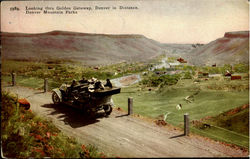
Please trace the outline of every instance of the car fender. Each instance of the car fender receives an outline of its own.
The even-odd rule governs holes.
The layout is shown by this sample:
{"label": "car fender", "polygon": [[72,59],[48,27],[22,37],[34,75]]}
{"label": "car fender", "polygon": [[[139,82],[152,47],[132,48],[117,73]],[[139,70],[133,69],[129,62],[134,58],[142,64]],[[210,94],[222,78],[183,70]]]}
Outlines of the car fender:
{"label": "car fender", "polygon": [[62,95],[61,91],[57,88],[55,89],[53,89],[52,92],[55,92],[58,96],[60,98],[60,102],[62,102]]}

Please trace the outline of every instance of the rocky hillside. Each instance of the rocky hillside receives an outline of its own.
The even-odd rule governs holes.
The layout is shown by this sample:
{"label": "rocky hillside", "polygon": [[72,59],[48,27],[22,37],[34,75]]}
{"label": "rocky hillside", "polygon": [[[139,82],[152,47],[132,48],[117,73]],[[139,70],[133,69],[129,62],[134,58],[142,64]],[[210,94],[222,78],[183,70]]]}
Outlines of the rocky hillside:
{"label": "rocky hillside", "polygon": [[192,51],[199,46],[196,46],[196,44],[163,44],[163,46],[165,50],[166,55],[170,56],[174,56],[178,57],[183,55],[184,54],[190,53]]}
{"label": "rocky hillside", "polygon": [[51,32],[38,34],[9,33],[2,33],[2,39],[1,37],[2,47],[2,59],[30,60],[37,60],[41,61],[52,60],[66,60],[79,61],[87,65],[92,65],[107,64],[116,63],[124,61],[143,61],[151,59],[163,53],[164,50],[162,44],[156,41],[149,39],[142,35],[117,35],[95,34],[78,33],[74,32],[56,31]]}
{"label": "rocky hillside", "polygon": [[225,33],[224,37],[218,39],[200,47],[199,47],[190,53],[185,55],[185,57],[188,61],[188,63],[196,65],[211,65],[215,64],[220,65],[229,64],[244,63],[248,63],[249,61],[249,31],[240,31],[238,32],[229,32]]}

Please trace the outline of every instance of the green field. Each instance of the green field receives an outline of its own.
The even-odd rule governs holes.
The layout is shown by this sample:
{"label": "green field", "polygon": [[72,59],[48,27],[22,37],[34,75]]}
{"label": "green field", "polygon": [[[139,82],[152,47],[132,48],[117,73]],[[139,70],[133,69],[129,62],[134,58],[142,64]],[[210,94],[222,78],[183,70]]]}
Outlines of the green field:
{"label": "green field", "polygon": [[[192,90],[184,89],[174,89],[162,92],[148,91],[143,91],[137,92],[137,87],[122,88],[121,94],[113,96],[114,102],[118,104],[115,104],[127,111],[127,97],[133,97],[134,101],[134,111],[135,113],[155,118],[162,114],[169,112],[173,113],[169,115],[169,120],[179,121],[178,117],[181,118],[180,121],[182,121],[182,114],[185,113],[189,113],[192,119],[199,119],[208,116],[212,116],[216,115],[225,111],[247,103],[249,102],[248,97],[248,91],[236,92],[214,91],[215,90],[202,91],[197,95],[195,97],[193,103],[186,103],[184,98],[194,92]],[[175,109],[177,104],[182,104],[183,109],[179,110]],[[176,118],[171,118],[172,115]]]}
{"label": "green field", "polygon": [[[196,120],[209,116],[216,116],[231,109],[244,105],[249,103],[249,93],[247,87],[244,87],[244,89],[234,90],[230,90],[229,86],[238,84],[239,87],[246,84],[249,80],[235,81],[226,81],[220,82],[229,87],[224,90],[220,90],[206,89],[206,86],[210,86],[216,82],[216,80],[205,81],[198,84],[194,84],[191,80],[184,80],[176,85],[167,87],[154,91],[148,91],[148,89],[137,89],[141,86],[135,85],[132,87],[122,88],[122,92],[119,94],[112,97],[117,107],[121,107],[122,109],[127,110],[127,103],[128,97],[133,97],[134,106],[133,109],[134,113],[149,117],[151,118],[158,119],[167,112],[170,113],[167,117],[166,122],[176,126],[183,127],[183,114],[188,113],[191,121]],[[248,134],[236,133],[222,129],[212,127],[208,129],[203,130],[198,128],[192,127],[191,131],[199,134],[205,136],[218,140],[226,142],[231,143],[244,147],[249,147],[249,139]],[[195,93],[192,103],[188,103],[183,99],[187,96],[191,95]],[[182,109],[177,111],[176,106],[177,104],[182,104]],[[249,116],[245,116],[246,118]]]}

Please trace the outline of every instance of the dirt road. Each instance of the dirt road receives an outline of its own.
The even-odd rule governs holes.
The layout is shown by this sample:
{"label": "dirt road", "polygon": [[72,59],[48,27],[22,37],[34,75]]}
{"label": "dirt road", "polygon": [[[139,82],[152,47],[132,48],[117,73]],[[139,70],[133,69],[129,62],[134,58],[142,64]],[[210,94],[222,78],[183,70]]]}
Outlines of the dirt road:
{"label": "dirt road", "polygon": [[79,111],[69,107],[60,105],[56,106],[52,104],[51,93],[44,93],[40,90],[36,90],[17,86],[14,87],[2,86],[3,90],[18,94],[20,99],[24,97],[31,103],[31,110],[40,116],[41,116],[50,120],[67,135],[76,137],[79,142],[83,144],[93,144],[97,146],[99,150],[113,156],[126,157],[197,157],[242,156],[248,156],[248,152],[243,151],[239,149],[234,149],[214,141],[206,140],[204,138],[192,135],[189,137],[183,136],[181,131],[172,129],[174,128],[168,126],[164,127],[160,127],[153,123],[148,122],[136,117],[127,116],[126,113],[115,110],[112,113],[108,118],[101,116],[95,120],[90,120],[82,117]]}
{"label": "dirt road", "polygon": [[113,79],[110,81],[117,87],[126,87],[139,82],[140,80],[141,82],[141,78],[139,74],[131,74],[133,75],[124,76],[119,78]]}

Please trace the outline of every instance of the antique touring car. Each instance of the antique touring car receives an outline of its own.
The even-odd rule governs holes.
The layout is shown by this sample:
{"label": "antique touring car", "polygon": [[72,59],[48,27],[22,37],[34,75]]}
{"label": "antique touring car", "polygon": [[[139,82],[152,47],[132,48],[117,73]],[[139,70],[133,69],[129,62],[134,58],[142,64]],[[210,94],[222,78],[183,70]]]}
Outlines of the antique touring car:
{"label": "antique touring car", "polygon": [[63,103],[82,110],[91,116],[95,116],[98,111],[103,109],[106,115],[110,115],[112,111],[113,102],[111,98],[112,95],[120,93],[121,88],[119,88],[113,87],[109,79],[107,79],[107,83],[104,85],[99,81],[94,78],[93,78],[89,80],[87,80],[83,79],[79,81],[73,80],[72,84],[71,85],[63,84],[59,88],[53,89],[52,95],[52,99],[55,105],[56,104]]}

